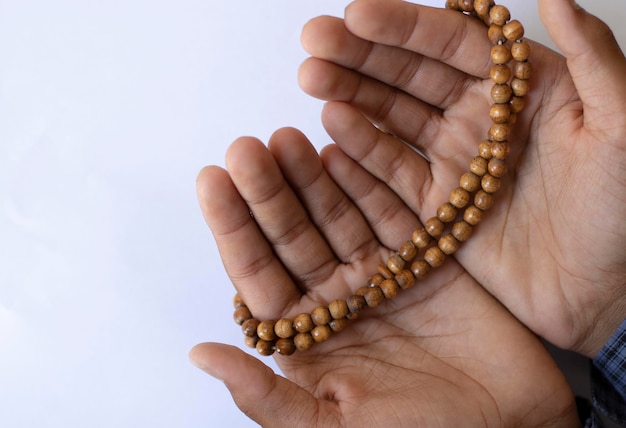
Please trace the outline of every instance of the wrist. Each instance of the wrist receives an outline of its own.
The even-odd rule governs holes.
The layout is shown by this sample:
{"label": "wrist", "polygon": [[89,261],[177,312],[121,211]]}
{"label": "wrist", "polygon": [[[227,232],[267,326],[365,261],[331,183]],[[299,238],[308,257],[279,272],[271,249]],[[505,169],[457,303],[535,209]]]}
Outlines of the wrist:
{"label": "wrist", "polygon": [[594,317],[592,319],[586,330],[583,340],[573,350],[593,360],[600,352],[604,346],[626,318],[626,295],[622,295],[614,300]]}

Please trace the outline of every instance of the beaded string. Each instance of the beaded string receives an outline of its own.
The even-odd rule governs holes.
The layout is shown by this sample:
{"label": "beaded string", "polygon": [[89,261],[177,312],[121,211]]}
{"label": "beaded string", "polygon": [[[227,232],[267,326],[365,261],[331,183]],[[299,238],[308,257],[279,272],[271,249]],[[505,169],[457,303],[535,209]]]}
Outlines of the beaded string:
{"label": "beaded string", "polygon": [[490,109],[490,116],[493,122],[485,139],[478,145],[478,155],[470,161],[469,170],[460,177],[459,186],[450,193],[448,201],[441,205],[435,214],[389,257],[385,264],[379,265],[378,272],[371,276],[366,284],[345,300],[335,300],[327,306],[318,306],[309,313],[302,313],[291,319],[286,318],[262,321],[255,319],[239,294],[234,297],[234,321],[241,326],[246,345],[256,349],[261,355],[268,356],[276,352],[283,355],[290,355],[297,351],[306,351],[316,343],[325,341],[346,327],[349,321],[358,318],[361,311],[375,307],[396,296],[399,291],[409,289],[419,280],[423,279],[431,269],[441,266],[447,257],[455,253],[462,243],[470,238],[474,227],[480,223],[484,214],[494,203],[493,195],[500,187],[501,179],[508,171],[505,160],[510,151],[509,136],[518,114],[524,107],[524,97],[529,91],[529,80],[532,70],[529,60],[531,46],[522,39],[525,30],[519,21],[511,19],[509,10],[491,0],[446,0],[446,8],[455,10],[483,21],[488,28],[487,35],[492,44],[490,78],[494,84],[491,90],[492,105]]}

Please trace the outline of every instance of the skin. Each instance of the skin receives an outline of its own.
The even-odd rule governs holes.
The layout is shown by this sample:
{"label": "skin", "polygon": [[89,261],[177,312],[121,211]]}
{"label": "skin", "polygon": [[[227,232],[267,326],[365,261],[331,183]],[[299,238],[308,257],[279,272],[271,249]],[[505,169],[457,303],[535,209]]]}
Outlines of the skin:
{"label": "skin", "polygon": [[[575,426],[577,421],[572,394],[556,366],[531,330],[558,345],[593,357],[624,316],[625,243],[626,181],[624,101],[626,62],[603,25],[565,0],[540,1],[542,15],[551,35],[568,60],[533,43],[534,88],[516,125],[509,171],[494,207],[461,250],[414,288],[365,313],[344,331],[308,351],[276,359],[286,377],[276,375],[260,361],[231,346],[213,343],[200,344],[190,352],[193,363],[225,383],[240,409],[262,426]],[[483,25],[458,14],[395,1],[359,0],[347,7],[344,21],[324,16],[310,22],[303,31],[303,44],[312,56],[300,69],[300,86],[313,96],[330,100],[323,112],[324,125],[335,143],[318,155],[304,136],[294,129],[278,130],[266,145],[249,136],[235,141],[227,153],[226,168],[206,167],[198,177],[198,195],[203,214],[214,235],[227,272],[254,315],[262,320],[289,317],[349,295],[365,283],[381,262],[433,213],[456,185],[489,125],[488,43]],[[419,156],[410,146],[419,149],[428,159]]]}

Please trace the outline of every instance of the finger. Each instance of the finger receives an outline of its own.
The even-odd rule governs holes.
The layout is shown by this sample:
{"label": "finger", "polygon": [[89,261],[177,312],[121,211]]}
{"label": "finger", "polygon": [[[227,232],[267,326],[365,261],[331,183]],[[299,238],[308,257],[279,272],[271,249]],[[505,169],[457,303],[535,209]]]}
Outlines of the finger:
{"label": "finger", "polygon": [[190,352],[190,359],[196,366],[210,375],[224,382],[232,395],[237,405],[243,412],[262,426],[285,427],[308,426],[319,418],[323,409],[326,417],[335,412],[330,409],[336,405],[329,401],[319,402],[311,394],[292,382],[275,374],[272,370],[257,359],[232,346],[213,343],[205,343],[195,346]]}
{"label": "finger", "polygon": [[626,85],[623,80],[626,73],[626,61],[611,31],[607,25],[581,8],[572,0],[539,0],[540,15],[552,39],[568,60],[568,67],[585,108],[585,125],[602,127],[614,117],[618,119],[618,123],[624,123],[623,117],[626,106]]}
{"label": "finger", "polygon": [[[347,29],[343,20],[332,17],[323,16],[309,21],[302,30],[302,43],[307,52],[314,57],[328,61],[356,71],[413,95],[427,104],[444,110],[456,101],[467,85],[476,82],[476,78],[434,59],[400,48],[367,41],[356,36]],[[303,74],[305,87],[315,86],[316,81]],[[320,98],[329,99],[324,96]]]}
{"label": "finger", "polygon": [[[345,264],[363,258],[379,245],[362,214],[345,194],[328,175],[314,147],[306,142],[298,130],[288,128],[275,132],[270,142],[269,147],[282,172],[292,188],[304,205],[310,217],[337,257]],[[333,258],[315,276],[319,278],[326,278],[336,266],[337,260]],[[295,145],[294,141],[303,141]],[[310,286],[316,285],[310,281]]]}
{"label": "finger", "polygon": [[251,216],[249,209],[232,182],[228,173],[219,167],[212,166],[202,169],[197,180],[197,190],[200,206],[205,219],[213,234],[226,270],[233,283],[256,317],[263,319],[273,319],[279,317],[290,304],[299,300],[301,294],[280,262],[276,257],[266,239]]}

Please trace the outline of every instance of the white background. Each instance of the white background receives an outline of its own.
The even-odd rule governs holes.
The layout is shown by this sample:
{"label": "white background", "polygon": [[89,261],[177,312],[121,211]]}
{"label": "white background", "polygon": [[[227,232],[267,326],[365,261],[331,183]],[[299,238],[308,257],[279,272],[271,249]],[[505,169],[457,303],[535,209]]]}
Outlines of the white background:
{"label": "white background", "polygon": [[[81,0],[0,0],[0,426],[5,427],[189,427],[256,426],[237,410],[224,386],[191,366],[186,353],[196,343],[207,340],[241,344],[241,335],[232,318],[232,287],[224,273],[214,243],[200,215],[195,196],[195,175],[205,164],[222,164],[227,145],[240,134],[254,135],[266,140],[274,129],[288,125],[300,128],[320,147],[329,142],[319,123],[320,102],[303,95],[296,83],[297,65],[307,56],[299,45],[299,30],[308,19],[321,14],[341,15],[347,0],[110,0],[101,2]],[[624,47],[625,43],[623,0],[586,1],[582,5],[611,23]],[[547,42],[534,1],[507,0],[514,17],[524,22],[529,37]]]}

